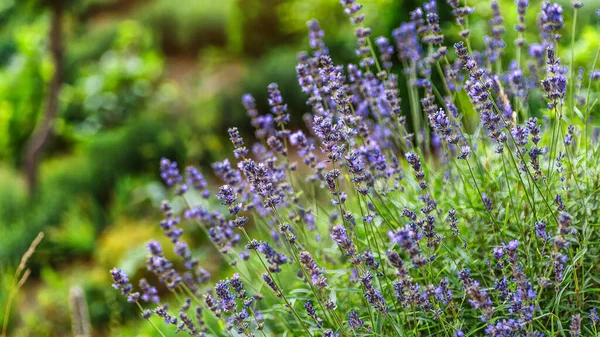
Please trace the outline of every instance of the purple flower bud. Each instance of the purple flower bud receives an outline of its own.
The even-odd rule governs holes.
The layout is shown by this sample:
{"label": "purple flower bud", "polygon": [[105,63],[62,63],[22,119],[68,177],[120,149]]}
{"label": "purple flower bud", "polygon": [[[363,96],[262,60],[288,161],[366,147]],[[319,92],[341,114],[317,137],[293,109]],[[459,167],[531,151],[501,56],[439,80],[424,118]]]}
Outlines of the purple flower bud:
{"label": "purple flower bud", "polygon": [[321,28],[318,21],[314,19],[307,22],[307,26],[309,31],[309,42],[311,49],[315,50],[315,57],[318,57],[323,54],[328,54],[328,50],[323,40],[324,36],[324,32]]}
{"label": "purple flower bud", "polygon": [[322,327],[323,323],[322,319],[318,316],[316,311],[313,305],[312,301],[308,300],[304,305],[304,307],[307,312],[308,316],[312,318],[314,320],[318,327]]}
{"label": "purple flower bud", "polygon": [[311,278],[310,282],[319,289],[323,289],[327,286],[326,279],[323,272],[315,262],[310,253],[306,251],[302,251],[299,255],[299,259],[301,264],[309,271]]}
{"label": "purple flower bud", "polygon": [[357,264],[359,261],[359,259],[356,254],[357,254],[356,248],[347,234],[346,228],[342,225],[338,224],[332,228],[330,236],[337,244],[340,249],[348,256],[350,257],[353,264]]}
{"label": "purple flower bud", "polygon": [[162,178],[168,186],[174,185],[182,181],[182,177],[177,166],[177,162],[172,162],[166,158],[162,158],[160,164],[160,170]]}
{"label": "purple flower bud", "polygon": [[353,310],[349,312],[347,316],[348,320],[348,324],[352,330],[357,330],[361,329],[364,325],[364,320],[361,320],[358,314],[355,310]]}
{"label": "purple flower bud", "polygon": [[263,273],[262,275],[263,279],[268,286],[274,291],[277,297],[282,297],[282,296],[277,286],[273,280],[267,273]]}
{"label": "purple flower bud", "polygon": [[131,284],[129,283],[129,279],[126,273],[121,270],[117,268],[113,268],[110,272],[113,280],[113,285],[112,283],[113,288],[121,290],[123,295],[127,295],[131,292],[132,288]]}
{"label": "purple flower bud", "polygon": [[373,277],[369,271],[367,271],[364,276],[361,277],[360,280],[362,284],[365,289],[364,296],[371,305],[382,314],[387,314],[388,310],[385,299],[382,295],[380,291],[376,289],[372,282]]}
{"label": "purple flower bud", "polygon": [[542,4],[542,9],[540,15],[538,19],[538,26],[540,30],[542,40],[546,43],[558,42],[561,38],[560,31],[564,26],[563,15],[563,10],[562,6],[557,3],[552,4],[545,0]]}
{"label": "purple flower bud", "polygon": [[593,326],[596,326],[600,321],[600,317],[598,316],[597,309],[595,308],[590,309],[590,310],[588,318],[589,318],[591,322],[589,323]]}
{"label": "purple flower bud", "polygon": [[287,109],[287,104],[283,104],[283,99],[276,83],[272,83],[268,85],[269,99],[268,101],[274,116],[274,120],[277,126],[284,128],[289,121],[290,117],[288,113],[286,113]]}
{"label": "purple flower bud", "polygon": [[574,314],[576,315],[572,316],[570,328],[570,337],[579,337],[581,333],[581,315],[579,314]]}

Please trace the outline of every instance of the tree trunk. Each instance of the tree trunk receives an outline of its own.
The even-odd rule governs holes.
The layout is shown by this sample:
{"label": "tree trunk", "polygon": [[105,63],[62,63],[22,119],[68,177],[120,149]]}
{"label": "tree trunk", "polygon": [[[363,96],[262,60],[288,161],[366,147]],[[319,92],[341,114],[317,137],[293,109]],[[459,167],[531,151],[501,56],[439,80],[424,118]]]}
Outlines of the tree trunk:
{"label": "tree trunk", "polygon": [[26,146],[25,153],[25,165],[24,169],[30,197],[33,196],[36,190],[38,182],[38,170],[41,153],[50,136],[57,113],[59,109],[59,96],[62,82],[63,64],[63,48],[62,31],[63,9],[61,2],[59,1],[50,7],[51,13],[51,24],[49,34],[49,47],[54,66],[54,73],[49,85],[43,119],[36,127],[29,140]]}

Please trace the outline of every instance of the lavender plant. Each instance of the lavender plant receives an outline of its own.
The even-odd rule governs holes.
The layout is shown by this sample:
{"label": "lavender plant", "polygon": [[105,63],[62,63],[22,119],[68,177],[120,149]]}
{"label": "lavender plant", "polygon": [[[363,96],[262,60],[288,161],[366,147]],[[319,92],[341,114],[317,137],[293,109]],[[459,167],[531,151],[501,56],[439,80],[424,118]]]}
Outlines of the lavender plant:
{"label": "lavender plant", "polygon": [[[392,32],[392,39],[372,36],[360,4],[353,0],[340,0],[344,12],[348,15],[356,36],[357,64],[338,65],[329,54],[324,33],[316,19],[308,23],[310,51],[298,54],[298,83],[307,101],[306,129],[290,130],[290,112],[276,83],[268,85],[270,112],[260,114],[250,93],[241,98],[255,132],[255,143],[247,147],[237,128],[228,129],[235,155],[212,166],[222,185],[211,188],[197,168],[180,169],[177,163],[164,159],[160,163],[161,177],[186,207],[176,212],[166,200],[161,207],[164,217],[160,224],[178,259],[170,262],[158,241],[148,243],[147,269],[157,277],[155,286],[142,278],[137,288],[120,269],[111,270],[115,285],[160,332],[169,326],[192,336],[475,336],[599,336],[597,307],[600,302],[598,188],[600,180],[598,134],[595,124],[599,48],[592,65],[574,71],[574,40],[570,50],[561,48],[564,15],[572,15],[572,41],[577,27],[577,16],[583,5],[575,0],[569,8],[550,2],[538,3],[537,28],[525,21],[530,2],[517,0],[511,8],[501,8],[496,0],[490,2],[492,16],[482,50],[474,50],[468,23],[474,9],[456,0],[448,0],[459,33],[453,45],[441,30],[436,0],[430,0],[410,13],[410,20]],[[233,272],[222,281],[211,277],[184,240],[185,226],[199,226]],[[507,41],[506,14],[518,17],[513,41]],[[224,206],[208,210],[199,197],[218,200]],[[158,288],[170,291],[173,297],[159,297]],[[527,31],[528,26],[540,34],[535,42]],[[509,55],[506,42],[515,43],[515,55]],[[570,54],[567,63],[559,56]]]}

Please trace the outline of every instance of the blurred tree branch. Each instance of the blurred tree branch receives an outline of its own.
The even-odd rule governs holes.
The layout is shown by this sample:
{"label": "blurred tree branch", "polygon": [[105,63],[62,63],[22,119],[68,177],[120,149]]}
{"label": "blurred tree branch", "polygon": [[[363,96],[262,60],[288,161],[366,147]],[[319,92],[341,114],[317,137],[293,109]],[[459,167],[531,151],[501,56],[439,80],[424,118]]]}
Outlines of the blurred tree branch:
{"label": "blurred tree branch", "polygon": [[63,21],[64,9],[62,1],[52,1],[49,5],[51,16],[51,20],[49,34],[49,48],[54,67],[54,72],[51,80],[49,84],[49,88],[46,100],[46,105],[42,119],[35,129],[25,148],[25,165],[24,169],[26,176],[26,180],[30,196],[34,195],[38,181],[38,174],[40,157],[44,147],[50,136],[59,107],[59,96],[62,83],[64,46],[62,27]]}

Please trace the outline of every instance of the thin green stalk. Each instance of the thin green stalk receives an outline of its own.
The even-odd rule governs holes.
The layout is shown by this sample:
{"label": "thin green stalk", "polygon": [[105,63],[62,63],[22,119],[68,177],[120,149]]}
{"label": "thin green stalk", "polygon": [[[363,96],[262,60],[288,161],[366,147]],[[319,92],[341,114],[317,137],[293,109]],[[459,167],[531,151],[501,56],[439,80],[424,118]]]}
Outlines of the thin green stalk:
{"label": "thin green stalk", "polygon": [[[264,261],[262,257],[256,250],[253,250],[261,263],[271,279],[274,283],[278,291],[278,293],[284,301],[286,305],[292,312],[296,319],[307,335],[311,337],[313,336],[300,317],[296,311],[290,303],[285,296],[281,287],[277,284],[275,279]],[[241,229],[249,243],[252,241],[243,226]]]}
{"label": "thin green stalk", "polygon": [[[152,326],[162,337],[166,337],[165,335],[156,325],[149,317],[147,320]],[[143,315],[144,311],[144,310],[140,303],[136,301],[137,302],[135,302]]]}
{"label": "thin green stalk", "polygon": [[575,101],[575,89],[574,91],[575,77],[574,67],[575,61],[575,54],[574,49],[577,23],[577,19],[578,9],[574,6],[574,13],[572,27],[571,43],[570,78],[570,98],[571,112],[574,113]]}

